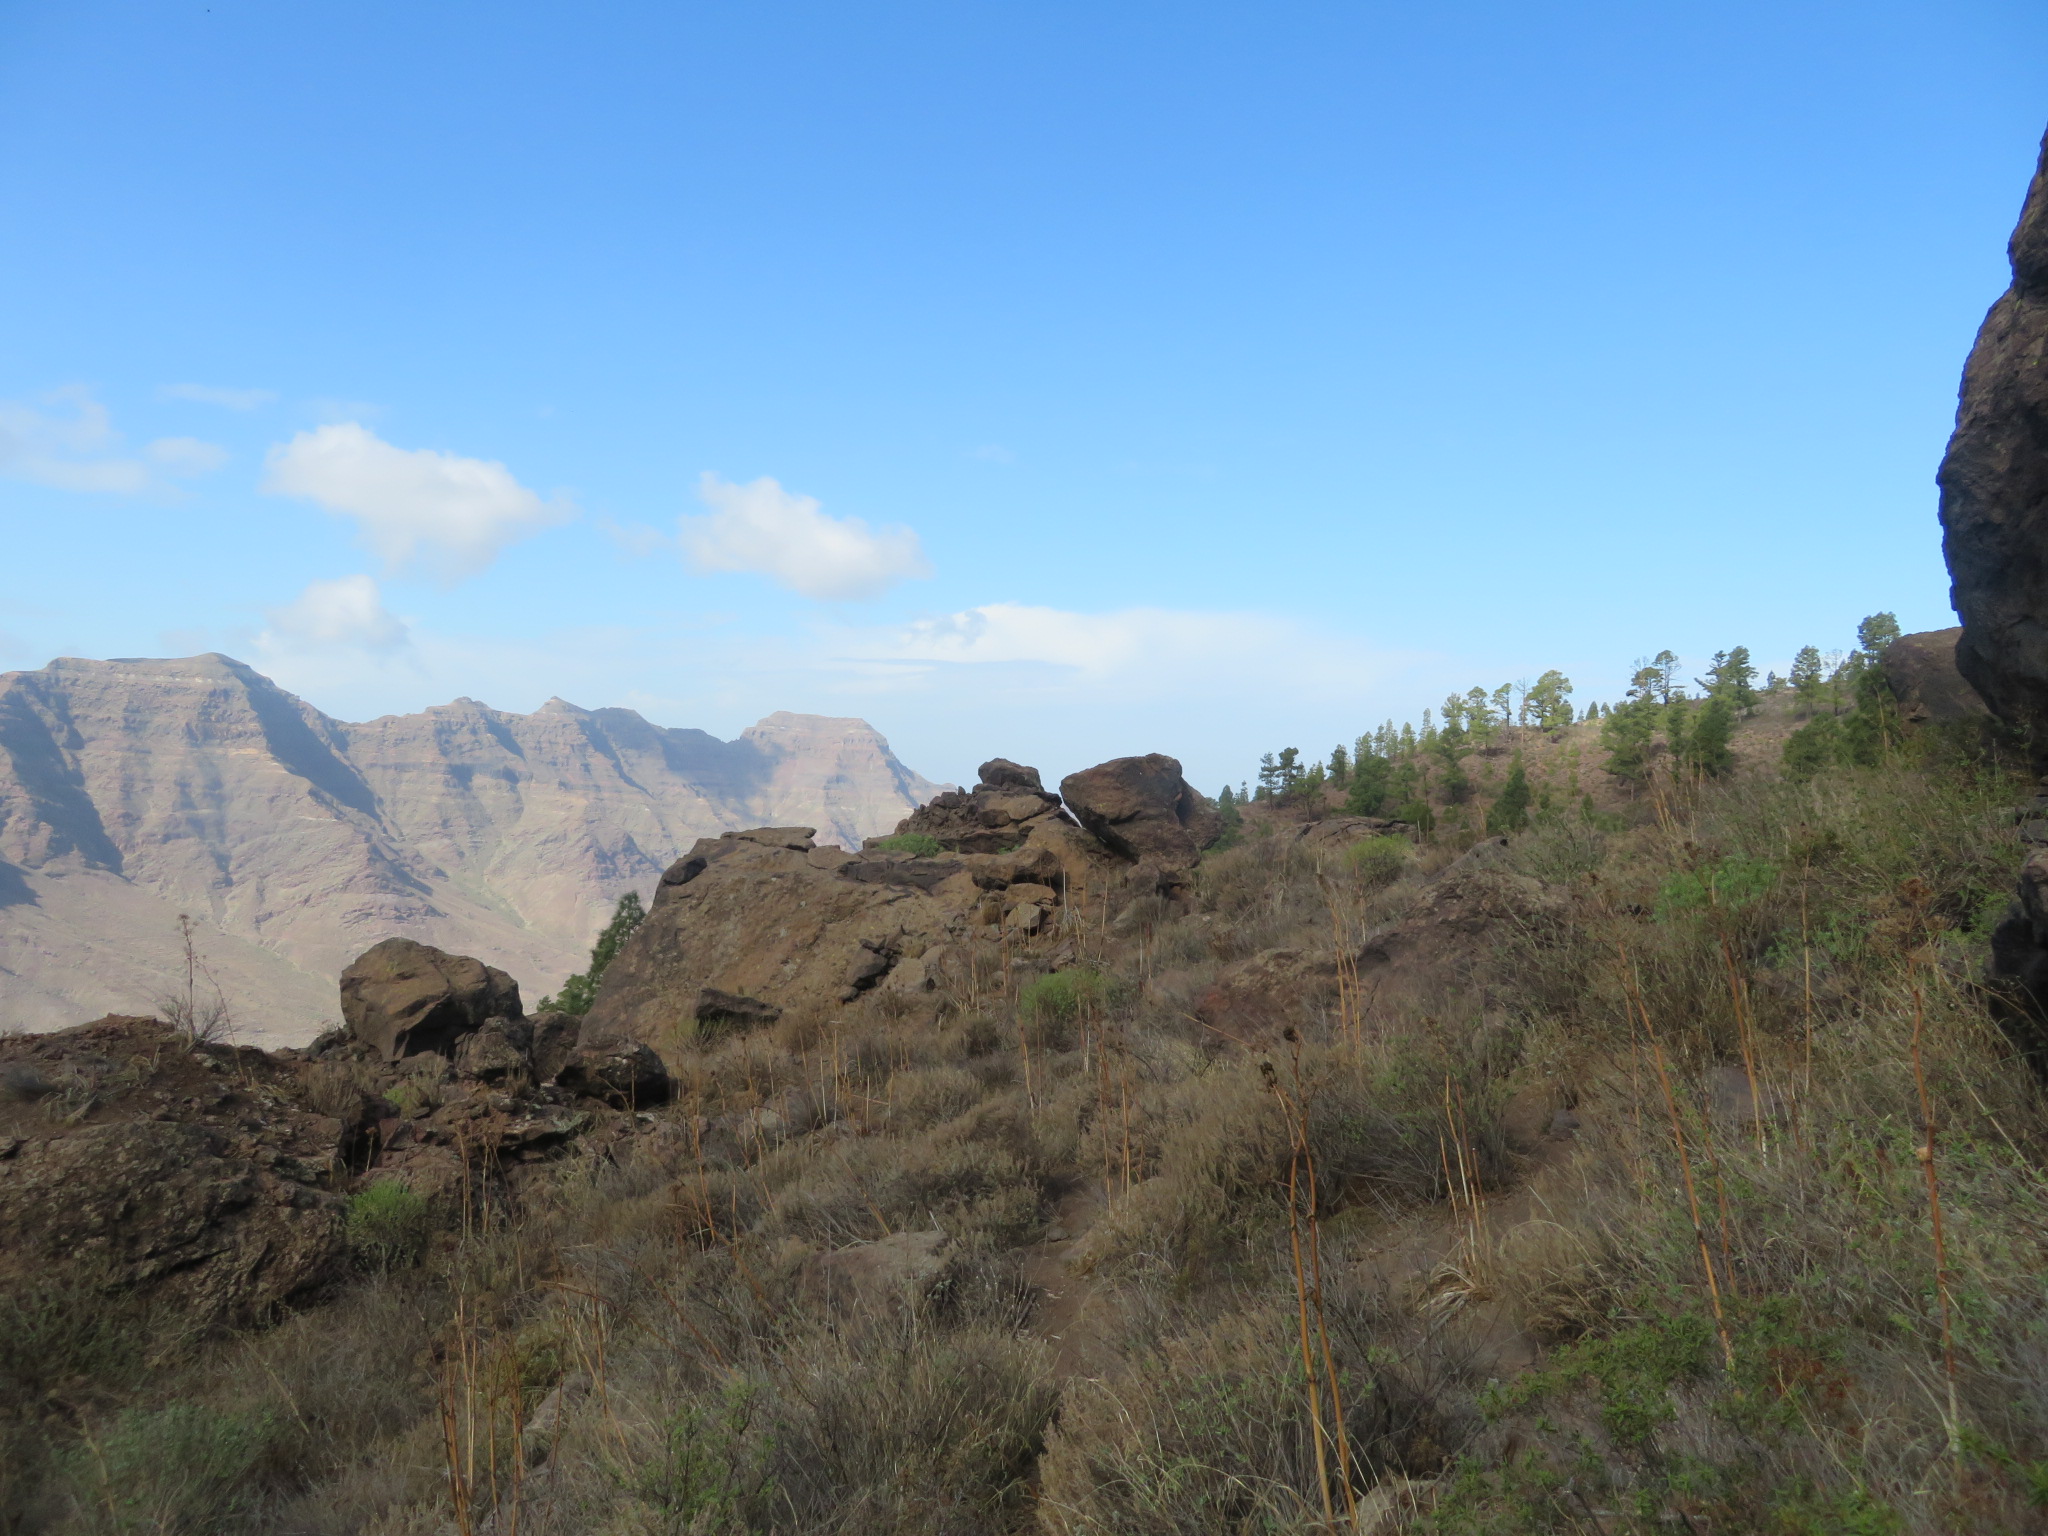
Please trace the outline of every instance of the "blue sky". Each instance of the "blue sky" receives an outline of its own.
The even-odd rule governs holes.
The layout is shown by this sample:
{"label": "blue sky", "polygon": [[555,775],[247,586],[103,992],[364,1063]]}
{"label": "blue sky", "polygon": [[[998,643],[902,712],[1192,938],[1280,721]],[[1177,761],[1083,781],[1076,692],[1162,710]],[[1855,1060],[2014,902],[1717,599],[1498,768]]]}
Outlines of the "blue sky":
{"label": "blue sky", "polygon": [[1173,751],[1208,789],[1284,744],[1311,752],[1469,687],[1565,669],[1583,699],[1617,694],[1634,658],[1667,646],[1693,661],[1738,642],[1780,667],[1799,644],[1847,645],[1862,614],[1891,607],[1909,630],[1950,624],[1931,485],[1970,338],[2005,281],[2003,252],[2048,114],[2048,10],[2030,0],[1544,4],[440,4],[0,0],[0,664],[225,649],[345,719],[470,697],[528,710],[552,694],[730,734],[775,708],[869,717],[923,773],[957,780],[996,752],[1062,772],[1123,752]]}

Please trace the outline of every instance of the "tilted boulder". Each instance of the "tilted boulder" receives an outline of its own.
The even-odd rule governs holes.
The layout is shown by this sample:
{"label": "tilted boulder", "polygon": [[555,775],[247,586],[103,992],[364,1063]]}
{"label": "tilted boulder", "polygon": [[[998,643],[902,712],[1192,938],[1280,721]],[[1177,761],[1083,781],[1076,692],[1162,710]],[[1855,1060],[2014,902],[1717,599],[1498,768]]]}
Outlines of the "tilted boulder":
{"label": "tilted boulder", "polygon": [[1938,475],[1944,553],[1952,577],[1951,600],[1964,625],[1954,656],[1962,674],[2002,720],[2034,737],[2037,756],[2048,752],[2048,369],[2042,361],[2048,353],[2048,139],[2044,139],[2042,155],[2009,246],[2012,284],[1987,314],[1965,366],[1955,429]]}
{"label": "tilted boulder", "polygon": [[1061,784],[1061,797],[1083,827],[1128,859],[1146,862],[1166,872],[1191,870],[1202,851],[1220,838],[1224,826],[1215,808],[1184,779],[1179,761],[1162,753],[1116,759],[1066,777]]}
{"label": "tilted boulder", "polygon": [[1980,695],[1963,676],[1957,664],[1957,645],[1964,631],[1959,627],[1903,636],[1885,649],[1880,659],[1884,677],[1898,704],[1902,718],[1910,724],[1949,724],[1987,720],[1990,712]]}
{"label": "tilted boulder", "polygon": [[[996,854],[1014,851],[1028,841],[1034,827],[1047,819],[1062,820],[1059,797],[1044,791],[1037,769],[996,757],[979,768],[980,781],[969,791],[944,791],[899,823],[894,836],[910,834],[932,837],[947,853]],[[869,848],[882,839],[868,839]]]}
{"label": "tilted boulder", "polygon": [[389,1060],[430,1051],[452,1056],[459,1041],[494,1017],[523,1018],[518,985],[504,972],[469,957],[455,955],[409,939],[393,937],[363,952],[341,975],[340,996],[343,1020],[353,1035],[377,1048]]}
{"label": "tilted boulder", "polygon": [[699,1033],[761,1027],[792,1011],[814,1019],[884,982],[903,956],[919,953],[946,930],[948,909],[970,899],[976,888],[961,860],[899,859],[883,853],[848,854],[845,850],[730,832],[717,839],[702,839],[665,874],[646,917],[610,964],[585,1024],[585,1040],[629,1040],[664,1045]]}
{"label": "tilted boulder", "polygon": [[[2009,246],[2012,283],[1986,316],[1965,366],[1955,429],[1938,474],[1944,555],[1951,574],[1951,603],[1963,621],[1954,659],[1962,675],[2003,724],[2029,738],[2037,770],[2048,766],[2048,366],[2048,145],[2047,137]],[[2018,1016],[2007,1021],[2041,1067],[2040,1042],[2048,1033],[2048,860],[2037,850],[2022,869],[2017,901],[1992,936],[1990,976]],[[2036,817],[2048,812],[2048,794],[2034,803]]]}

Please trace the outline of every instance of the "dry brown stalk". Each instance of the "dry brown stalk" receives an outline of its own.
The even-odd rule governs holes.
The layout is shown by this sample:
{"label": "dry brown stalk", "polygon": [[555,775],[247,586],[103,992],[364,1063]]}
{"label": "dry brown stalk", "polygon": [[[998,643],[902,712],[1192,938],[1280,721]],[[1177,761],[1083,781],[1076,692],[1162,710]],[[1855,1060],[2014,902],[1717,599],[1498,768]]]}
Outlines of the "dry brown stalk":
{"label": "dry brown stalk", "polygon": [[[1319,1196],[1307,1118],[1307,1097],[1301,1074],[1301,1040],[1291,1025],[1282,1033],[1291,1048],[1292,1094],[1280,1081],[1270,1062],[1261,1062],[1261,1073],[1286,1115],[1292,1145],[1287,1188],[1291,1258],[1297,1284],[1298,1320],[1307,1399],[1312,1423],[1319,1486],[1326,1522],[1334,1529],[1336,1516],[1329,1489],[1329,1469],[1324,1440],[1333,1440],[1337,1451],[1339,1482],[1349,1521],[1355,1521],[1356,1507],[1339,1377],[1335,1369],[1323,1298]],[[1309,1248],[1305,1265],[1302,1244],[1302,1220],[1306,1214]],[[1308,1184],[1306,1213],[1301,1208],[1301,1180],[1305,1174]],[[1328,1386],[1330,1417],[1324,1417],[1323,1384]],[[1311,1348],[1311,1313],[1314,1339],[1320,1348]]]}
{"label": "dry brown stalk", "polygon": [[1951,1295],[1944,1222],[1936,1160],[1936,1120],[1925,1073],[1923,1056],[1924,998],[1917,974],[1911,983],[1914,1002],[1914,1025],[1911,1041],[1911,1058],[1922,1113],[1924,1140],[1915,1153],[1923,1168],[1928,1193],[1937,1293],[1940,1307],[1943,1356],[1948,1402],[1947,1428],[1950,1452],[1958,1478],[1961,1474],[1961,1446],[1957,1372],[1954,1344]]}
{"label": "dry brown stalk", "polygon": [[1627,994],[1637,1010],[1652,1048],[1654,1067],[1667,1110],[1682,1177],[1682,1182],[1727,1369],[1734,1372],[1732,1341],[1726,1324],[1720,1287],[1703,1224],[1684,1130],[1661,1042],[1633,980],[1625,947],[1621,952],[1622,977]]}

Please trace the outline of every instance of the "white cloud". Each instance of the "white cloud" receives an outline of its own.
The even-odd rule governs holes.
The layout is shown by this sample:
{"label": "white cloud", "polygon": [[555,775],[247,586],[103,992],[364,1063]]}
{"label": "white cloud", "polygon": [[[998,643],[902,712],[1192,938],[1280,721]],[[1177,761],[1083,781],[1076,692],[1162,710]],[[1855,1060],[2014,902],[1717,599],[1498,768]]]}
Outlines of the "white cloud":
{"label": "white cloud", "polygon": [[388,444],[360,424],[349,421],[302,432],[270,451],[263,491],[306,498],[357,521],[365,541],[391,571],[421,569],[446,581],[458,580],[484,570],[505,546],[575,515],[572,505],[545,500],[518,482],[503,464],[425,449],[407,450]]}
{"label": "white cloud", "polygon": [[1044,663],[1094,675],[1197,662],[1207,664],[1226,657],[1268,656],[1281,645],[1285,624],[1260,614],[1140,608],[1093,614],[1029,605],[998,602],[915,622],[892,633],[882,653],[899,660],[957,664]]}
{"label": "white cloud", "polygon": [[756,572],[808,598],[824,600],[872,598],[903,579],[929,577],[932,573],[914,530],[896,525],[872,531],[862,519],[828,517],[815,498],[790,493],[768,476],[740,486],[706,473],[700,481],[699,498],[713,509],[708,515],[681,518],[683,546],[699,570]]}
{"label": "white cloud", "polygon": [[352,575],[331,580],[311,582],[291,604],[266,611],[270,626],[258,639],[267,650],[281,644],[320,647],[351,647],[374,651],[388,651],[405,647],[409,638],[407,626],[384,606],[377,583],[368,575]]}
{"label": "white cloud", "polygon": [[142,459],[123,454],[123,435],[114,429],[107,409],[84,386],[67,386],[40,397],[38,402],[0,401],[0,474],[61,490],[130,495],[166,489],[166,479],[201,475],[219,467],[227,458],[226,450],[190,437],[157,439],[146,447]]}
{"label": "white cloud", "polygon": [[208,386],[194,383],[164,385],[158,392],[160,398],[214,405],[232,410],[245,412],[273,403],[280,397],[272,390]]}
{"label": "white cloud", "polygon": [[196,475],[210,472],[225,463],[229,456],[225,448],[190,437],[173,437],[154,440],[146,448],[145,453],[167,475]]}

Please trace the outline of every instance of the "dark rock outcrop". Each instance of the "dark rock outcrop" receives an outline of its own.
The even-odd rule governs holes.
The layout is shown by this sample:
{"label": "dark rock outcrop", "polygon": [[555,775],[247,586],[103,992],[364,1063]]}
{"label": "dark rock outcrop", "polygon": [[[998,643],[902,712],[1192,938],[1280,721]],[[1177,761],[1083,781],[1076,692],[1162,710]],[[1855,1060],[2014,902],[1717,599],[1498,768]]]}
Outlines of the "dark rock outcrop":
{"label": "dark rock outcrop", "polygon": [[558,1082],[566,1089],[604,1101],[616,1108],[632,1110],[649,1108],[669,1101],[673,1087],[661,1059],[649,1046],[634,1040],[602,1040],[580,1045],[558,1074]]}
{"label": "dark rock outcrop", "polygon": [[333,1187],[351,1125],[304,1103],[293,1068],[258,1051],[192,1047],[167,1025],[152,1019],[110,1018],[54,1034],[0,1040],[0,1072],[37,1090],[0,1099],[0,1286],[37,1281],[145,1294],[201,1325],[252,1323],[342,1277],[348,1260],[342,1202]]}
{"label": "dark rock outcrop", "polygon": [[1902,719],[1909,724],[1952,724],[1981,721],[1990,717],[1988,707],[1957,666],[1957,645],[1963,633],[1960,627],[1903,636],[1885,649],[1880,660],[1885,680],[1898,704]]}
{"label": "dark rock outcrop", "polygon": [[706,987],[699,992],[693,1016],[701,1033],[706,1036],[729,1032],[743,1032],[772,1025],[781,1019],[782,1009],[756,999],[722,991],[714,987]]}
{"label": "dark rock outcrop", "polygon": [[[997,975],[1004,964],[1060,964],[1060,920],[1071,879],[1098,901],[1128,884],[1128,865],[1059,811],[1056,798],[1023,787],[992,763],[998,783],[942,795],[904,824],[907,829],[941,828],[964,851],[939,859],[871,848],[858,855],[789,838],[749,832],[702,840],[663,879],[647,917],[610,964],[586,1023],[586,1039],[633,1039],[663,1050],[707,1033],[756,1029],[789,1016],[800,1025],[823,1021],[871,994],[898,1008],[937,1007],[931,995],[942,979]],[[1000,851],[975,852],[985,835]]]}
{"label": "dark rock outcrop", "polygon": [[[936,796],[898,824],[894,836],[910,834],[931,837],[948,853],[993,854],[1014,851],[1028,841],[1033,825],[1047,818],[1061,819],[1059,797],[1044,791],[1037,770],[998,757],[980,766],[980,780],[971,791],[947,791]],[[879,839],[869,839],[867,846],[872,847]]]}
{"label": "dark rock outcrop", "polygon": [[1955,660],[1962,674],[2001,720],[2032,737],[2037,757],[2048,751],[2048,139],[2009,247],[2013,281],[1984,320],[1964,370],[1956,427],[1939,472],[1944,552],[1952,579],[1952,604],[1964,622]]}
{"label": "dark rock outcrop", "polygon": [[517,984],[506,973],[467,956],[458,956],[406,938],[388,938],[364,952],[341,974],[340,993],[343,1018],[352,1035],[380,1050],[388,1061],[428,1051],[451,1056],[460,1040],[494,1018],[520,1018],[523,1013]]}
{"label": "dark rock outcrop", "polygon": [[1178,760],[1161,754],[1116,759],[1066,777],[1061,784],[1061,796],[1084,828],[1128,859],[1147,862],[1166,872],[1192,869],[1202,851],[1222,836],[1222,822],[1214,807],[1185,781]]}

